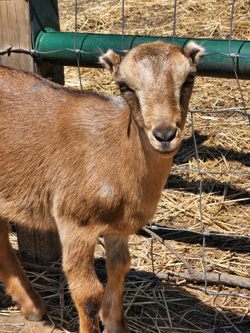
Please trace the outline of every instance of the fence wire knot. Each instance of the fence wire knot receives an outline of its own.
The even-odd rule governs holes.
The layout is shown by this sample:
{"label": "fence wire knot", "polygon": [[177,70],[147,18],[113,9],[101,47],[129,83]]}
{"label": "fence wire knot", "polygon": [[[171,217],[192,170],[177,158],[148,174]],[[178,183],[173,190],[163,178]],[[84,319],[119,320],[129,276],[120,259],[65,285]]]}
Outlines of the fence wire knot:
{"label": "fence wire knot", "polygon": [[13,47],[12,45],[5,51],[7,51],[7,55],[10,56],[11,55],[11,51]]}
{"label": "fence wire knot", "polygon": [[237,53],[229,53],[229,57],[234,58],[238,58],[241,56]]}

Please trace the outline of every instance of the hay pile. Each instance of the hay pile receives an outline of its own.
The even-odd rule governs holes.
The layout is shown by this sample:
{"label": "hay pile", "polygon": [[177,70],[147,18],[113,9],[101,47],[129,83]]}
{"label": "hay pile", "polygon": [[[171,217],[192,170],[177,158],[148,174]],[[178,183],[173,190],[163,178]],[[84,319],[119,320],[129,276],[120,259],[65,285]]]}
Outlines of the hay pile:
{"label": "hay pile", "polygon": [[[249,299],[234,296],[206,296],[202,287],[179,280],[177,284],[163,283],[153,278],[151,272],[187,272],[187,266],[161,243],[135,235],[131,239],[132,270],[126,282],[125,298],[126,314],[132,332],[164,333],[169,332],[210,332],[219,333],[250,332]],[[207,111],[225,109],[245,109],[237,80],[232,80],[198,77],[196,83],[190,107],[204,112],[194,115],[195,136],[198,146],[200,167],[205,170],[230,171],[250,171],[249,157],[250,137],[248,118],[238,114],[215,114]],[[188,118],[183,148],[176,157],[173,171],[158,207],[154,222],[161,225],[201,231],[199,197],[200,176],[196,172],[178,167],[198,168],[191,128],[191,117]],[[205,230],[246,235],[250,235],[250,218],[249,201],[250,179],[249,175],[226,174],[220,175],[203,175],[202,215]],[[229,33],[230,3],[222,0],[178,0],[176,32],[177,36],[220,38],[227,38]],[[173,9],[174,1],[157,0],[153,1],[141,0],[125,0],[125,34],[132,34],[172,36],[173,28]],[[61,274],[44,274],[30,273],[30,277],[49,305],[51,321],[58,324],[65,329],[76,330],[77,316],[65,286],[65,280]],[[108,0],[84,1],[78,0],[78,31],[88,32],[115,33],[121,31],[121,1]],[[207,247],[205,253],[206,266],[209,271],[226,273],[244,277],[250,277],[250,254],[236,249],[226,250]],[[92,89],[105,94],[118,94],[117,88],[106,71],[102,70],[81,68],[80,71],[84,89]],[[250,35],[250,7],[247,1],[240,0],[235,2],[235,12],[233,22],[233,39],[247,39]],[[190,266],[198,271],[202,271],[201,246],[170,241],[168,242]],[[59,0],[62,31],[74,31],[74,1]],[[78,72],[76,68],[66,68],[66,86],[79,88]],[[249,290],[222,286],[209,286],[208,290],[212,292],[237,293],[250,296]],[[248,113],[250,108],[250,86],[248,81],[241,81],[240,85]],[[104,257],[104,249],[100,246],[97,250],[97,257]],[[103,262],[99,262],[99,271],[104,280]],[[58,290],[58,280],[61,284]]]}

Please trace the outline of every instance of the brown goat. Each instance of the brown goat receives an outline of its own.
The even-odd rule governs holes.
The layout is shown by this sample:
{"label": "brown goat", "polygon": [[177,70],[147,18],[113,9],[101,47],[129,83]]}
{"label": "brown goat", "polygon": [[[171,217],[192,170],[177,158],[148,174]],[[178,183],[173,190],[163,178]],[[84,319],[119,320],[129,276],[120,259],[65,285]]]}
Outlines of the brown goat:
{"label": "brown goat", "polygon": [[[128,329],[124,318],[122,300],[124,280],[130,266],[128,246],[128,236],[143,226],[152,218],[172,164],[172,160],[180,144],[198,61],[204,50],[192,41],[184,48],[162,42],[156,42],[138,46],[127,53],[123,59],[110,50],[100,58],[100,62],[113,73],[114,79],[118,82],[123,97],[104,97],[94,93],[71,91],[30,74],[0,67],[0,277],[7,291],[20,306],[23,314],[31,320],[40,320],[47,313],[45,308],[26,277],[8,239],[8,221],[12,220],[32,228],[48,229],[53,227],[58,230],[62,246],[63,268],[67,277],[72,296],[79,314],[81,333],[99,333],[98,318],[100,313],[107,333],[126,333]],[[96,276],[93,264],[94,247],[100,235],[104,236],[107,256],[106,261],[108,280],[105,291]]]}

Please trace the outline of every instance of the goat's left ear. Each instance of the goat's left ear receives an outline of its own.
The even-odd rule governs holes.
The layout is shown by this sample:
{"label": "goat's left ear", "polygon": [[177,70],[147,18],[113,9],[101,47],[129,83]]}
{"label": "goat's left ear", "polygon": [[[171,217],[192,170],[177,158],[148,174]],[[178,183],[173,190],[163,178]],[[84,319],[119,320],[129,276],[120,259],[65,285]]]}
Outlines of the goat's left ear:
{"label": "goat's left ear", "polygon": [[196,65],[197,65],[200,60],[200,59],[205,53],[205,49],[199,45],[194,42],[195,41],[190,41],[184,48],[184,52],[187,57],[191,58],[193,63]]}
{"label": "goat's left ear", "polygon": [[107,52],[99,57],[99,62],[103,67],[107,69],[114,75],[116,75],[118,71],[121,60],[121,57],[112,50],[110,48]]}

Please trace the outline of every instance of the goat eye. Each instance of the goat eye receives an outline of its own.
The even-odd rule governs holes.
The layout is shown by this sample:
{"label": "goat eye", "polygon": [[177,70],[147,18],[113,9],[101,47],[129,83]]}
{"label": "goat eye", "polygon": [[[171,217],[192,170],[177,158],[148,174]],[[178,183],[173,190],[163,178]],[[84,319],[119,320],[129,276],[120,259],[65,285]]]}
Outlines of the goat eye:
{"label": "goat eye", "polygon": [[121,93],[130,92],[134,92],[134,90],[129,87],[124,81],[120,81],[119,80],[118,85],[120,89]]}
{"label": "goat eye", "polygon": [[185,100],[190,92],[191,92],[193,85],[195,77],[195,75],[194,73],[190,73],[187,77],[181,88],[180,97],[180,104],[183,105]]}

